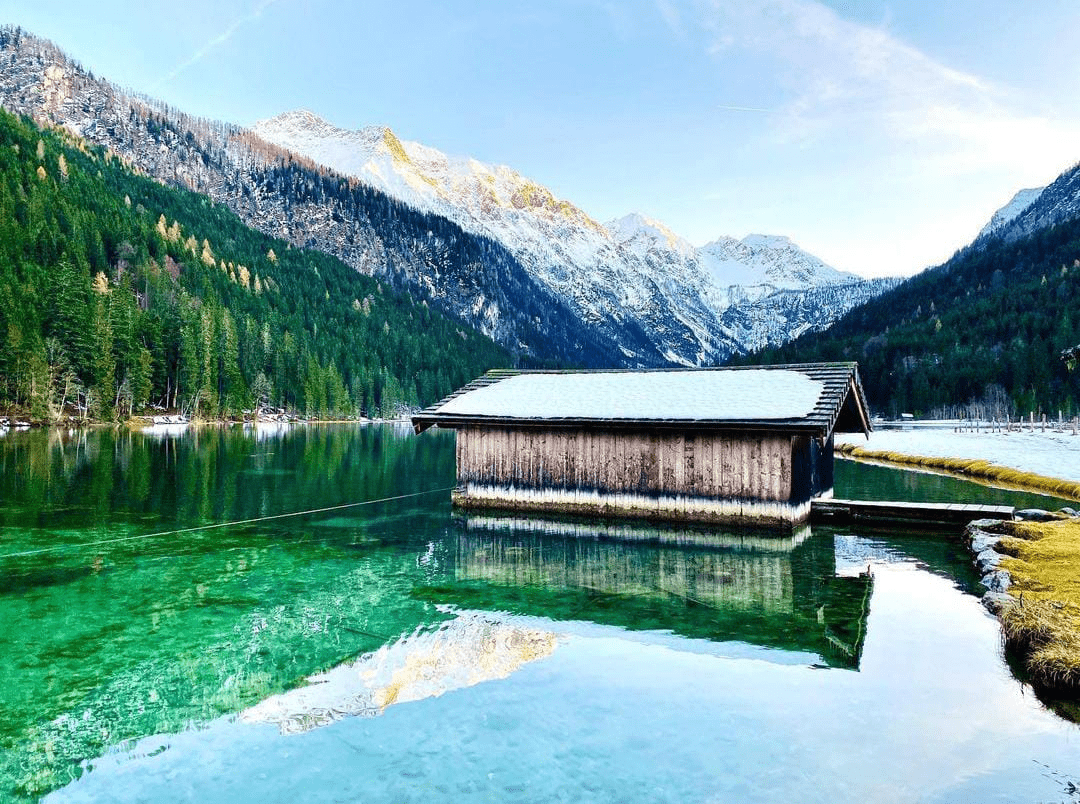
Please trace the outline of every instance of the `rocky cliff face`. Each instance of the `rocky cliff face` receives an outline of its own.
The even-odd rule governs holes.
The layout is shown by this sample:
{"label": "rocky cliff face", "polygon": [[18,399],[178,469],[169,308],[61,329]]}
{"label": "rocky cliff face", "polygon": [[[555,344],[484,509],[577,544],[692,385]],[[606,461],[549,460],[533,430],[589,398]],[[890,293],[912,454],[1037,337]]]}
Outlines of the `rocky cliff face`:
{"label": "rocky cliff face", "polygon": [[1042,229],[1080,216],[1080,164],[1067,170],[1060,175],[1049,185],[1041,190],[1021,191],[1004,210],[1009,210],[1024,193],[1030,193],[1033,197],[1003,224],[992,231],[990,235],[1000,237],[1008,241],[1013,241]]}
{"label": "rocky cliff face", "polygon": [[[758,343],[780,342],[803,329],[809,301],[821,304],[811,315],[814,327],[825,325],[852,304],[873,294],[879,286],[834,270],[784,237],[751,235],[741,240],[723,237],[698,249],[661,223],[633,213],[602,226],[577,207],[507,166],[492,166],[468,157],[451,157],[423,144],[401,140],[385,126],[345,131],[302,109],[254,124],[253,130],[265,139],[348,176],[355,177],[412,206],[450,218],[467,230],[488,236],[504,245],[539,282],[563,299],[582,319],[604,329],[614,320],[636,322],[651,339],[652,349],[637,353],[623,347],[629,360],[642,360],[652,350],[674,363],[697,364],[715,362]],[[724,317],[733,306],[731,315],[743,322],[739,327],[725,326]],[[777,316],[778,310],[802,308],[802,315]],[[835,291],[825,294],[813,292],[828,285]]]}
{"label": "rocky cliff face", "polygon": [[15,29],[0,29],[0,105],[68,130],[104,147],[152,177],[196,191],[226,205],[253,227],[294,244],[331,253],[360,271],[382,277],[497,339],[529,363],[551,360],[593,366],[699,365],[718,362],[760,344],[784,342],[809,327],[821,328],[887,285],[840,274],[781,238],[722,239],[698,250],[652,221],[634,215],[605,226],[511,169],[448,157],[431,148],[401,141],[384,127],[345,133],[306,113],[292,113],[256,126],[254,131],[191,117],[152,100],[130,96],[82,69],[51,44]]}

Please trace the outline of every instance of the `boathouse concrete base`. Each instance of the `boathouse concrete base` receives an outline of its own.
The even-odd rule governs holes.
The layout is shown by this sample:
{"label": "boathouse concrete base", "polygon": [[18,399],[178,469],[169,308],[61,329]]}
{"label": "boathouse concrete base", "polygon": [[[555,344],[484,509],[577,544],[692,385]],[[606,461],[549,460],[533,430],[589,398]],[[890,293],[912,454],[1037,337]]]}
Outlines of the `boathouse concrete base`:
{"label": "boathouse concrete base", "polygon": [[470,483],[466,483],[457,487],[452,494],[453,505],[467,511],[487,510],[597,517],[639,519],[664,522],[793,527],[807,521],[811,512],[811,501],[800,502],[707,498],[688,495],[649,495],[629,493],[604,493],[596,491],[552,488],[538,489]]}
{"label": "boathouse concrete base", "polygon": [[662,544],[674,546],[689,546],[772,553],[789,553],[810,537],[812,528],[806,523],[790,528],[768,528],[722,527],[709,523],[676,523],[617,518],[539,516],[533,513],[517,514],[499,511],[459,512],[454,517],[463,530],[471,534],[505,536],[517,539],[541,536],[552,536]]}

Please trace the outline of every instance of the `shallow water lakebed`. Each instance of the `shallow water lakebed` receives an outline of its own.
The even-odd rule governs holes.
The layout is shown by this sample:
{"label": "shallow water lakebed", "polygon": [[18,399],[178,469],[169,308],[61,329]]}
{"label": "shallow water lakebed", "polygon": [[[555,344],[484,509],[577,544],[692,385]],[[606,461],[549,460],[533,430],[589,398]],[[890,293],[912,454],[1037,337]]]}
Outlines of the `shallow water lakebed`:
{"label": "shallow water lakebed", "polygon": [[[162,436],[106,431],[9,433],[0,442],[0,798],[70,801],[823,801],[1069,801],[1080,774],[1080,731],[1045,709],[1013,675],[1000,655],[998,624],[981,608],[965,548],[945,538],[814,528],[777,538],[746,531],[685,531],[452,515],[453,435],[388,427],[319,426],[280,430],[194,429]],[[918,496],[918,476],[899,472],[876,479],[838,466],[838,496],[874,496],[873,485]],[[392,497],[388,502],[268,520],[261,517]],[[185,528],[243,520],[261,520],[204,531]]]}

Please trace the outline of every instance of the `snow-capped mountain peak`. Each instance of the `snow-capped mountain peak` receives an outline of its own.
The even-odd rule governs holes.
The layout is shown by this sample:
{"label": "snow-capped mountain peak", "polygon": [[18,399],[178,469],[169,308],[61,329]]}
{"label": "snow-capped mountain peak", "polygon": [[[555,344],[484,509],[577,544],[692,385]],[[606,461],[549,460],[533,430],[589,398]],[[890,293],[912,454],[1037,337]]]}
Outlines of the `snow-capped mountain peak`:
{"label": "snow-capped mountain peak", "polygon": [[[466,230],[489,237],[505,246],[535,279],[565,301],[589,325],[609,332],[630,362],[699,364],[723,359],[733,351],[742,351],[742,340],[769,337],[751,333],[740,323],[737,336],[722,320],[732,305],[754,304],[774,293],[856,282],[858,278],[835,271],[782,236],[751,235],[741,241],[723,237],[699,249],[660,222],[635,213],[603,225],[544,186],[507,167],[464,157],[451,157],[434,148],[398,138],[389,128],[375,126],[349,131],[332,125],[308,111],[293,111],[253,125],[259,137],[345,175],[359,179],[413,207],[449,218]],[[646,342],[631,333],[645,333]]]}
{"label": "snow-capped mountain peak", "polygon": [[326,137],[331,137],[346,133],[319,116],[307,109],[297,109],[280,114],[270,119],[256,122],[255,127],[296,134],[307,134],[311,136]]}
{"label": "snow-capped mountain peak", "polygon": [[616,243],[642,254],[654,247],[659,246],[686,256],[694,255],[696,250],[692,244],[675,233],[664,224],[639,213],[631,213],[605,224],[605,228]]}
{"label": "snow-capped mountain peak", "polygon": [[597,232],[601,227],[572,204],[557,198],[546,188],[525,178],[509,167],[487,164],[469,157],[451,157],[434,148],[399,138],[391,129],[383,126],[372,126],[354,130],[341,129],[303,109],[254,123],[253,131],[263,139],[313,160],[342,174],[358,178],[417,208],[449,217],[468,229],[494,235],[478,222],[503,217],[502,211],[514,211],[552,221],[566,219]]}
{"label": "snow-capped mountain peak", "polygon": [[786,236],[751,234],[740,240],[730,237],[722,237],[707,244],[699,250],[702,265],[716,284],[722,286],[767,284],[779,289],[803,289],[821,285],[851,282],[858,279],[854,275],[836,270],[802,249]]}

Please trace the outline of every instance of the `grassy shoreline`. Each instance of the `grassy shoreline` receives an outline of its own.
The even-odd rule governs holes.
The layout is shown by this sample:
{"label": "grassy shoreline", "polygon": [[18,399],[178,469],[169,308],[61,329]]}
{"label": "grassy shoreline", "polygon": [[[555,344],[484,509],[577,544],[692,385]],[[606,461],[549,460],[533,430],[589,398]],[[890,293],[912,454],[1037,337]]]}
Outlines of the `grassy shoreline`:
{"label": "grassy shoreline", "polygon": [[1048,522],[1003,521],[998,527],[1004,538],[995,549],[1006,555],[999,566],[1011,574],[1012,582],[1009,592],[1017,600],[1013,605],[1004,607],[1000,614],[1006,646],[1022,658],[1033,683],[1037,686],[1056,693],[1080,694],[1080,517]]}
{"label": "grassy shoreline", "polygon": [[852,444],[837,444],[835,448],[837,452],[853,458],[870,460],[907,467],[937,470],[959,475],[968,479],[1002,484],[1016,489],[1047,494],[1080,501],[1080,483],[1053,478],[1009,468],[984,460],[913,455],[894,451],[871,450]]}

